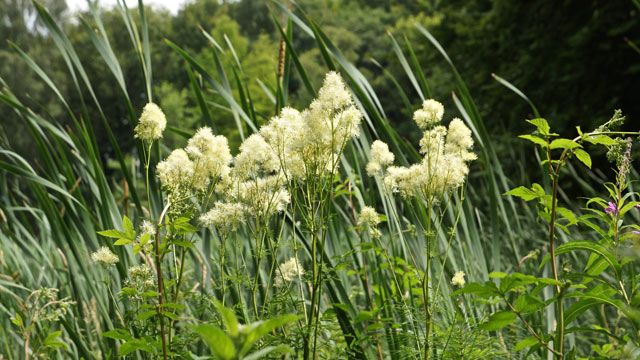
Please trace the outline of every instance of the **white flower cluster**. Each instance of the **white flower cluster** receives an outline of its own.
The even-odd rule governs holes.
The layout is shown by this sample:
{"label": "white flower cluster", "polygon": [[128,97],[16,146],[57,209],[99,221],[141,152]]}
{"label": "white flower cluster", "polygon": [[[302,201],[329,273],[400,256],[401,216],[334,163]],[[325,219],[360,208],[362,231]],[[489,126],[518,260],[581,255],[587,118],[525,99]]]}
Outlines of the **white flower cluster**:
{"label": "white flower cluster", "polygon": [[216,227],[219,231],[236,230],[238,225],[244,222],[246,211],[245,207],[241,204],[237,203],[228,203],[219,201],[215,203],[212,209],[206,213],[200,216],[200,220],[203,225]]}
{"label": "white flower cluster", "polygon": [[367,206],[365,206],[360,212],[358,217],[358,221],[360,225],[366,227],[371,238],[379,238],[381,235],[381,233],[377,226],[380,222],[380,215],[376,212],[374,208]]}
{"label": "white flower cluster", "polygon": [[269,176],[246,180],[233,185],[231,189],[231,195],[238,201],[246,206],[252,214],[267,216],[277,213],[283,212],[290,201],[290,194],[284,185],[284,179],[278,175]]}
{"label": "white flower cluster", "polygon": [[351,138],[359,136],[359,128],[362,118],[362,114],[354,104],[350,93],[340,75],[335,72],[330,72],[326,76],[316,99],[311,103],[310,107],[301,113],[291,108],[284,108],[279,116],[272,118],[269,123],[260,129],[260,133],[271,151],[269,158],[273,167],[287,176],[296,180],[304,180],[309,177],[330,173],[336,170],[341,152]]}
{"label": "white flower cluster", "polygon": [[465,278],[465,273],[462,271],[457,271],[452,278],[451,283],[452,285],[461,287],[464,286],[466,282],[464,276]]}
{"label": "white flower cluster", "polygon": [[360,225],[373,227],[377,226],[380,222],[379,215],[372,207],[366,206],[360,211],[358,218]]}
{"label": "white flower cluster", "polygon": [[104,246],[98,250],[92,253],[91,257],[93,261],[98,263],[106,267],[113,265],[119,261],[119,257],[112,252],[108,247]]}
{"label": "white flower cluster", "polygon": [[[327,176],[336,170],[343,149],[351,138],[358,135],[362,114],[356,107],[340,75],[331,71],[326,77],[317,97],[305,111],[301,112],[291,108],[285,108],[257,133],[250,136],[243,141],[235,158],[231,156],[226,137],[214,136],[210,128],[200,128],[184,149],[176,149],[163,161],[157,165],[157,175],[171,202],[189,199],[195,190],[196,194],[203,194],[213,182],[215,192],[227,197],[228,206],[219,204],[210,212],[202,215],[201,222],[218,227],[229,227],[240,222],[241,214],[248,212],[261,217],[284,211],[291,198],[286,186],[292,181],[304,181],[311,177]],[[234,215],[233,219],[226,221],[231,211]],[[380,159],[389,163],[387,154]],[[230,208],[231,203],[239,206]]]}
{"label": "white flower cluster", "polygon": [[359,126],[362,116],[353,103],[351,96],[342,79],[336,72],[330,72],[326,77],[317,99],[313,101],[308,109],[302,112],[289,108],[282,109],[279,115],[271,119],[267,125],[261,127],[259,132],[250,136],[241,144],[239,153],[233,161],[234,165],[227,182],[223,183],[216,191],[231,195],[234,200],[241,204],[252,214],[267,216],[284,211],[286,206],[290,201],[290,195],[286,187],[288,181],[303,181],[312,176],[323,176],[334,171],[338,164],[340,154],[349,139],[359,134]]}
{"label": "white flower cluster", "polygon": [[166,126],[167,121],[165,115],[162,111],[159,106],[153,103],[146,104],[140,117],[138,125],[134,128],[135,138],[139,138],[143,140],[151,142],[159,138],[161,138]]}
{"label": "white flower cluster", "polygon": [[156,232],[156,226],[151,222],[147,220],[143,220],[143,221],[140,226],[140,231],[142,235],[147,234],[151,236],[155,236]]}
{"label": "white flower cluster", "polygon": [[169,157],[157,165],[156,169],[158,178],[166,191],[171,201],[178,201],[188,198],[193,190],[205,191],[212,181],[216,182],[228,178],[230,171],[229,165],[232,159],[227,140],[224,136],[214,136],[210,128],[203,127],[189,140],[186,149],[174,149]]}
{"label": "white flower cluster", "polygon": [[439,102],[433,99],[427,99],[422,103],[422,108],[414,112],[414,116],[413,118],[420,128],[424,130],[435,124],[440,122],[442,120],[444,113],[444,109],[443,105]]}
{"label": "white flower cluster", "polygon": [[[423,136],[420,142],[420,151],[424,156],[422,161],[409,167],[399,167],[391,166],[387,168],[384,174],[384,181],[386,187],[406,198],[421,195],[427,199],[434,200],[445,193],[463,185],[469,170],[467,162],[477,159],[475,154],[470,151],[474,143],[469,128],[457,117],[450,122],[448,129],[441,125],[437,125],[442,118],[444,110],[441,104],[434,100],[425,100],[423,108],[415,112],[414,119],[423,130]],[[371,162],[367,166],[367,170],[376,170],[375,173],[384,166],[380,160],[380,153],[386,150],[380,145],[374,143],[376,150],[372,144]]]}
{"label": "white flower cluster", "polygon": [[189,140],[185,150],[194,164],[194,178],[193,183],[195,188],[202,190],[208,186],[211,179],[227,177],[230,170],[229,165],[232,159],[229,148],[227,138],[220,135],[214,136],[210,128],[204,127],[197,131],[195,135]]}
{"label": "white flower cluster", "polygon": [[187,153],[182,149],[174,149],[167,159],[159,163],[156,169],[158,177],[163,186],[174,187],[186,182],[191,183],[194,172],[194,166]]}
{"label": "white flower cluster", "polygon": [[[133,266],[128,269],[128,278],[124,282],[124,286],[135,290],[139,294],[143,293],[146,291],[154,289],[156,286],[156,282],[151,269],[148,265],[142,264],[143,265]],[[125,293],[125,294],[134,299],[140,299],[140,295]]]}
{"label": "white flower cluster", "polygon": [[369,176],[375,176],[376,173],[392,163],[395,158],[394,154],[390,152],[387,144],[379,140],[375,140],[371,146],[370,156],[370,160],[366,167],[366,170]]}
{"label": "white flower cluster", "polygon": [[285,281],[290,282],[298,278],[304,274],[304,270],[296,258],[292,257],[286,262],[280,265],[279,270],[276,275],[274,282],[274,286],[279,287],[283,286]]}

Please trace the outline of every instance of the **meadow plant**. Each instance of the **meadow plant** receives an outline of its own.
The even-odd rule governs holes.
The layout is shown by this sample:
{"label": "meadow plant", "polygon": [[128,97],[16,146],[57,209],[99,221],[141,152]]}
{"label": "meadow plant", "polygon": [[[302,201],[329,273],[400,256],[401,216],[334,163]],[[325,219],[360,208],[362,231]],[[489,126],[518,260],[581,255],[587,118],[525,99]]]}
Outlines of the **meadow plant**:
{"label": "meadow plant", "polygon": [[[424,100],[421,108],[414,113],[413,119],[423,132],[423,136],[420,141],[420,153],[424,156],[421,162],[408,167],[386,166],[393,162],[394,156],[388,152],[386,144],[377,141],[372,144],[371,153],[371,160],[367,165],[368,174],[377,173],[384,178],[384,186],[388,192],[400,194],[403,199],[416,199],[420,202],[424,201],[427,214],[419,225],[423,231],[426,241],[426,262],[422,277],[422,290],[426,329],[424,343],[424,358],[428,359],[430,355],[430,336],[433,324],[433,317],[437,304],[441,273],[435,288],[431,288],[432,282],[430,278],[431,263],[436,253],[435,245],[436,233],[440,230],[441,222],[434,223],[432,214],[440,214],[445,208],[452,193],[463,185],[469,171],[468,162],[476,159],[476,155],[470,151],[474,143],[470,131],[461,119],[455,118],[450,122],[448,128],[440,124],[444,115],[444,106],[434,99]],[[454,277],[457,284],[464,283],[464,279],[459,274]]]}
{"label": "meadow plant", "polygon": [[[224,307],[227,284],[225,263],[228,238],[237,232],[239,226],[246,225],[254,241],[253,263],[255,272],[244,275],[253,281],[250,288],[254,319],[261,319],[264,306],[260,304],[259,298],[266,302],[267,294],[264,290],[270,283],[278,289],[306,274],[295,253],[287,262],[277,264],[277,253],[281,232],[275,223],[285,224],[285,210],[302,217],[305,230],[310,234],[310,305],[305,305],[306,325],[304,340],[304,358],[310,358],[315,351],[324,271],[323,248],[325,243],[330,201],[340,162],[340,156],[349,140],[358,134],[361,117],[340,75],[332,71],[326,77],[317,97],[303,113],[291,108],[285,108],[258,132],[243,141],[235,158],[231,156],[227,140],[224,136],[215,136],[210,128],[203,127],[189,140],[185,149],[174,149],[167,158],[157,164],[155,171],[162,187],[165,205],[162,212],[142,221],[137,232],[128,217],[123,218],[124,232],[115,229],[99,232],[104,236],[117,239],[113,245],[133,245],[132,252],[141,255],[142,264],[130,267],[121,294],[138,302],[135,322],[156,317],[160,327],[144,327],[149,336],[134,338],[127,329],[116,329],[105,335],[126,341],[120,350],[121,355],[137,350],[155,353],[160,351],[165,359],[172,354],[171,338],[178,311],[185,307],[179,304],[187,249],[194,246],[186,236],[199,229],[190,223],[197,218],[197,224],[212,229],[219,237],[220,304]],[[135,130],[135,137],[140,139],[146,149],[147,191],[149,195],[149,176],[152,144],[161,138],[166,125],[166,118],[158,106],[150,102],[144,109]],[[105,247],[91,256],[97,263],[107,266],[117,263],[118,257]],[[263,279],[260,262],[268,253],[273,260],[271,271]],[[235,268],[249,270],[245,263],[240,265],[235,253]],[[173,268],[167,267],[166,256],[172,257]],[[150,276],[151,269],[155,269],[155,282]],[[243,291],[237,286],[236,298]],[[168,272],[173,278],[164,279]]]}
{"label": "meadow plant", "polygon": [[[283,309],[302,310],[304,322],[297,318],[297,329],[294,333],[301,343],[303,359],[316,359],[320,326],[327,321],[321,311],[323,286],[334,270],[326,266],[325,249],[333,210],[332,203],[340,181],[341,157],[350,140],[359,135],[362,116],[339,73],[329,72],[317,97],[306,110],[300,112],[292,108],[284,108],[266,124],[242,142],[235,158],[231,155],[227,139],[206,127],[200,128],[187,142],[186,147],[175,149],[155,167],[165,204],[160,214],[149,213],[150,218],[141,220],[137,231],[128,216],[123,219],[123,231],[114,229],[98,232],[103,236],[116,239],[113,246],[131,245],[130,251],[139,258],[139,263],[130,267],[122,284],[121,298],[129,303],[129,312],[121,316],[123,327],[110,330],[105,336],[124,341],[119,350],[121,357],[137,350],[167,359],[183,351],[186,335],[180,317],[194,293],[183,287],[187,252],[195,245],[194,233],[208,230],[218,238],[218,291],[215,302],[232,342],[237,333],[225,304],[231,295],[234,304],[245,309],[244,294],[248,289],[252,313],[240,311],[246,322],[274,321],[274,315],[267,304],[271,292],[287,304]],[[427,214],[418,225],[425,238],[426,260],[422,271],[416,271],[416,277],[422,277],[421,286],[425,324],[414,329],[424,328],[424,357],[430,356],[430,336],[444,272],[432,278],[430,265],[435,256],[435,236],[443,223],[433,223],[432,219],[440,218],[453,193],[462,187],[469,170],[468,163],[476,158],[470,131],[460,119],[453,119],[447,127],[440,125],[445,111],[441,103],[427,99],[413,117],[424,134],[420,144],[421,162],[408,167],[392,166],[395,156],[383,141],[372,142],[370,160],[366,166],[368,175],[381,178],[386,192],[391,195],[398,193],[414,207],[427,210]],[[166,128],[166,119],[159,106],[149,103],[143,110],[135,134],[145,147],[146,189],[150,193],[151,150]],[[372,240],[379,242],[382,235],[378,225],[387,218],[366,204],[357,216],[357,223]],[[212,333],[223,334],[216,325],[199,325],[196,329],[212,347],[212,351],[221,358],[234,358],[231,351],[213,347]],[[103,247],[92,255],[93,260],[107,269],[119,259],[109,248]],[[293,254],[279,254],[286,224],[292,224]],[[253,245],[248,263],[238,244],[245,228]],[[450,282],[456,286],[465,285],[464,273],[460,270]],[[262,261],[266,256],[271,260],[265,273]],[[307,249],[308,258],[297,251],[301,246]],[[234,241],[232,254],[228,253],[230,240]],[[233,352],[242,357],[247,348]],[[295,235],[299,230],[309,235],[300,237]],[[390,256],[385,255],[387,263],[391,264]],[[396,277],[396,289],[401,287]]]}
{"label": "meadow plant", "polygon": [[[147,103],[138,118],[135,106],[95,9],[91,7],[99,32],[88,26],[90,38],[120,84],[137,148],[132,158],[122,154],[98,99],[70,42],[45,9],[33,3],[70,67],[79,94],[91,94],[82,103],[82,117],[59,96],[77,128],[69,130],[32,111],[3,85],[0,95],[29,125],[43,163],[33,167],[18,154],[2,147],[1,170],[27,180],[8,194],[0,212],[0,271],[1,310],[13,309],[13,330],[0,329],[3,339],[22,338],[25,355],[89,358],[183,359],[209,354],[221,359],[297,358],[308,359],[499,358],[512,351],[499,329],[518,317],[533,335],[516,348],[548,348],[562,356],[562,335],[544,334],[530,314],[545,307],[535,299],[548,284],[562,290],[540,302],[567,302],[565,325],[596,300],[605,302],[607,316],[613,307],[621,311],[620,322],[596,331],[614,339],[597,350],[600,354],[634,353],[637,334],[628,332],[638,292],[626,256],[637,254],[638,226],[620,222],[640,205],[628,191],[629,141],[607,138],[619,117],[602,128],[568,142],[549,133],[540,119],[533,122],[543,128],[528,138],[546,150],[565,149],[559,160],[547,158],[551,173],[559,176],[562,162],[574,157],[588,163],[580,145],[593,140],[611,147],[610,156],[620,160],[617,183],[607,185],[613,196],[588,203],[593,218],[574,217],[620,249],[609,256],[610,245],[597,243],[582,283],[563,273],[566,263],[556,264],[557,257],[587,245],[550,247],[557,278],[535,278],[520,274],[491,273],[500,286],[472,282],[484,276],[484,209],[466,199],[466,185],[476,136],[483,167],[479,189],[488,184],[498,194],[494,176],[500,169],[473,102],[454,68],[460,94],[453,97],[462,118],[443,123],[445,107],[433,98],[408,39],[409,60],[392,37],[394,50],[423,102],[411,117],[422,134],[417,152],[392,129],[371,86],[355,66],[349,64],[318,26],[287,11],[288,27],[276,27],[282,34],[280,67],[274,94],[275,115],[260,126],[239,61],[233,68],[237,84],[229,85],[225,64],[215,63],[219,76],[213,76],[194,58],[170,41],[165,41],[183,59],[202,114],[202,126],[191,136],[177,127],[178,120],[165,115],[152,91],[151,61],[144,7],[140,5],[141,33],[126,8],[121,10],[145,77]],[[300,28],[316,40],[329,70],[340,69],[350,87],[338,72],[330,71],[316,92],[292,45],[292,26],[306,21],[310,26]],[[97,106],[123,175],[105,173],[84,103]],[[241,142],[233,156],[228,139],[216,133],[209,107],[213,103],[235,115]],[[538,198],[541,217],[552,224],[548,229],[567,231],[573,218],[568,210],[556,206],[557,222],[549,205],[558,195],[547,195],[536,185],[527,190]],[[313,101],[302,111],[287,106],[293,66]],[[503,201],[495,195],[490,213],[494,242],[502,236],[494,223],[509,221]],[[492,308],[503,302],[507,309],[486,319],[484,308],[462,293],[475,293]],[[175,149],[168,149],[168,130],[189,139]],[[33,60],[14,48],[50,87],[52,82]],[[47,287],[21,300],[44,285],[60,288],[61,300]],[[15,255],[33,249],[34,255],[24,262]],[[128,167],[136,155],[144,168]],[[221,47],[212,40],[214,55],[222,55]],[[217,103],[222,95],[229,107]],[[525,265],[536,258],[531,251]]]}
{"label": "meadow plant", "polygon": [[58,338],[62,335],[62,331],[54,331],[47,334],[44,337],[40,336],[35,337],[35,342],[31,333],[41,327],[46,327],[50,323],[57,323],[64,318],[67,313],[74,302],[67,298],[59,299],[57,294],[59,290],[54,288],[41,288],[30,293],[21,305],[21,311],[16,313],[11,319],[11,322],[18,327],[24,341],[24,346],[25,360],[34,357],[46,356],[55,353],[56,349],[61,348],[68,350],[67,345]]}
{"label": "meadow plant", "polygon": [[[584,132],[577,126],[578,136],[572,139],[563,138],[552,132],[548,122],[541,118],[527,121],[536,127],[535,133],[519,136],[536,144],[544,156],[541,165],[550,181],[550,190],[535,182],[530,188],[521,185],[505,194],[537,202],[538,216],[545,225],[548,237],[547,245],[540,249],[544,256],[537,271],[550,262],[552,278],[529,275],[518,272],[510,274],[496,272],[489,274],[494,280],[481,284],[473,282],[453,294],[473,294],[481,298],[502,302],[506,305],[506,310],[494,313],[480,329],[497,331],[519,319],[531,335],[516,344],[512,351],[529,349],[529,355],[543,347],[557,359],[574,359],[579,357],[575,347],[567,349],[565,339],[568,333],[594,333],[603,335],[608,344],[590,346],[601,356],[620,358],[636,358],[640,353],[639,323],[640,315],[637,310],[639,296],[634,266],[638,260],[638,224],[625,224],[625,215],[639,208],[638,193],[628,190],[632,181],[630,177],[632,136],[639,136],[640,132],[616,131],[625,119],[618,109],[611,119],[593,131]],[[615,182],[604,183],[609,198],[593,197],[586,200],[583,215],[577,215],[570,209],[560,206],[558,196],[561,189],[563,170],[571,159],[575,159],[590,169],[592,165],[592,158],[584,148],[588,144],[606,146],[608,159],[615,164]],[[554,326],[550,333],[545,333],[531,321],[548,306],[553,306]],[[604,326],[597,324],[582,324],[581,319],[590,308],[602,316]],[[573,254],[586,252],[589,256],[584,269],[575,269],[573,265],[579,258]],[[553,296],[542,299],[545,287],[553,287]],[[558,232],[562,232],[569,240],[558,245]],[[586,239],[588,230],[593,232],[593,240]]]}

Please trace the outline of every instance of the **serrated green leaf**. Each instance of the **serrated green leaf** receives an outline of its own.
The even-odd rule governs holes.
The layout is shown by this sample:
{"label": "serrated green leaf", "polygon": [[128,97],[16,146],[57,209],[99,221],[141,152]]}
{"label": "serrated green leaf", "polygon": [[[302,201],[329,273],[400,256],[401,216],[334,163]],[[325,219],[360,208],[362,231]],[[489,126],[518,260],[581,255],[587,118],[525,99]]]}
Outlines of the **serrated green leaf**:
{"label": "serrated green leaf", "polygon": [[138,293],[139,292],[135,289],[128,287],[123,287],[120,292],[120,294],[133,295],[137,295]]}
{"label": "serrated green leaf", "polygon": [[131,243],[132,243],[132,240],[123,238],[122,238],[118,240],[113,244],[117,246],[124,245]]}
{"label": "serrated green leaf", "polygon": [[156,353],[156,349],[148,344],[144,340],[138,339],[134,339],[121,345],[120,350],[120,356],[124,357],[125,356],[137,350],[148,352],[154,354]]}
{"label": "serrated green leaf", "polygon": [[181,235],[188,234],[199,230],[194,226],[189,223],[185,222],[183,223],[173,224],[175,229],[177,233]]}
{"label": "serrated green leaf", "polygon": [[502,272],[492,272],[488,274],[489,278],[504,278],[508,275],[506,273]]}
{"label": "serrated green leaf", "polygon": [[585,151],[581,149],[575,149],[573,152],[578,159],[580,161],[586,166],[591,169],[592,161],[590,155]]}
{"label": "serrated green leaf", "polygon": [[499,295],[499,292],[494,282],[488,281],[484,285],[473,282],[462,288],[452,293],[451,296],[453,296],[464,293],[465,294],[472,294],[484,298],[488,298],[494,296]]}
{"label": "serrated green leaf", "polygon": [[177,320],[178,318],[179,317],[175,314],[171,312],[165,311],[163,311],[160,313],[164,316],[173,320]]}
{"label": "serrated green leaf", "polygon": [[365,311],[360,311],[356,316],[354,320],[355,323],[361,322],[368,321],[374,318],[374,314],[373,312],[364,310]]}
{"label": "serrated green leaf", "polygon": [[139,241],[141,245],[145,245],[151,238],[151,235],[149,234],[144,234],[140,237]]}
{"label": "serrated green leaf", "polygon": [[172,244],[187,248],[194,248],[195,246],[194,244],[188,241],[183,241],[177,240],[179,241],[172,241]]}
{"label": "serrated green leaf", "polygon": [[151,290],[147,290],[141,294],[140,295],[146,298],[150,298],[159,296],[159,293],[155,291]]}
{"label": "serrated green leaf", "polygon": [[547,121],[543,118],[535,118],[537,119],[527,120],[526,121],[532,124],[537,127],[538,132],[543,135],[549,135],[550,126],[549,126]]}
{"label": "serrated green leaf", "polygon": [[47,335],[44,341],[45,344],[49,342],[54,340],[62,334],[62,331],[55,331],[48,334]]}
{"label": "serrated green leaf", "polygon": [[577,224],[578,220],[574,213],[570,210],[566,208],[562,207],[557,207],[556,210],[557,213],[569,222],[569,225],[573,225]]}
{"label": "serrated green leaf", "polygon": [[540,309],[544,306],[544,302],[538,298],[529,294],[524,294],[519,296],[514,303],[514,307],[518,312],[523,313],[535,311]]}
{"label": "serrated green leaf", "polygon": [[536,337],[532,336],[524,339],[518,342],[513,349],[514,352],[522,350],[532,346],[539,343],[539,341]]}
{"label": "serrated green leaf", "polygon": [[123,219],[123,226],[124,228],[126,233],[130,239],[135,238],[136,233],[132,222],[127,216],[124,216]]}
{"label": "serrated green leaf", "polygon": [[543,147],[543,148],[547,148],[549,146],[548,145],[547,141],[537,136],[533,135],[520,135],[517,137],[528,140]]}
{"label": "serrated green leaf", "polygon": [[46,342],[43,344],[47,347],[55,349],[57,348],[64,347],[68,349],[66,344],[60,341],[52,340],[53,341]]}
{"label": "serrated green leaf", "polygon": [[488,331],[493,331],[501,329],[505,327],[510,324],[517,319],[517,315],[513,312],[509,311],[503,311],[491,315],[489,319],[486,323],[482,324],[477,328]]}
{"label": "serrated green leaf", "polygon": [[288,353],[292,352],[292,349],[285,345],[281,345],[277,346],[270,346],[266,347],[244,357],[243,360],[257,360],[266,358],[266,354],[267,355],[274,352],[283,353]]}
{"label": "serrated green leaf", "polygon": [[113,238],[119,238],[117,239],[123,238],[127,238],[127,234],[121,231],[113,229],[108,229],[110,230],[106,230],[97,232],[99,234],[106,237]]}
{"label": "serrated green leaf", "polygon": [[108,338],[110,338],[120,340],[133,340],[134,338],[129,333],[129,332],[123,329],[116,329],[105,332],[101,335]]}
{"label": "serrated green leaf", "polygon": [[523,186],[522,186],[515,188],[503,194],[503,195],[507,195],[516,196],[521,198],[526,201],[534,200],[535,199],[541,197],[536,192]]}
{"label": "serrated green leaf", "polygon": [[157,314],[157,311],[153,310],[151,310],[139,314],[136,316],[136,320],[144,320],[149,318]]}
{"label": "serrated green leaf", "polygon": [[608,146],[613,146],[618,144],[615,140],[608,136],[604,135],[599,135],[595,136],[590,136],[584,137],[584,140],[593,144],[598,144]]}
{"label": "serrated green leaf", "polygon": [[549,146],[550,149],[566,149],[570,150],[578,148],[582,147],[581,146],[581,145],[569,139],[559,138],[561,139],[556,139],[551,142]]}
{"label": "serrated green leaf", "polygon": [[252,324],[252,326],[243,328],[249,332],[245,334],[245,341],[238,352],[239,357],[244,356],[258,340],[266,334],[279,327],[291,322],[298,320],[302,316],[294,315],[285,315],[269,319],[256,325]]}

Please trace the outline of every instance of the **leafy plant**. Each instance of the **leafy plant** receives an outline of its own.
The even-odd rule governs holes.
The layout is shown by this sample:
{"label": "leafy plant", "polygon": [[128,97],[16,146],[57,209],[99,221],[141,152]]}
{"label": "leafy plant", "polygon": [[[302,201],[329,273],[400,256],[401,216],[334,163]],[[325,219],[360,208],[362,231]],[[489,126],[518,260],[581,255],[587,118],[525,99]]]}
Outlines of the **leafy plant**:
{"label": "leafy plant", "polygon": [[285,345],[273,346],[269,346],[253,352],[250,352],[256,342],[260,341],[263,336],[287,324],[298,320],[301,316],[291,315],[287,315],[279,316],[262,321],[259,321],[244,325],[239,323],[232,309],[224,307],[221,303],[217,302],[215,304],[220,314],[225,330],[215,325],[207,324],[195,325],[191,327],[207,344],[214,355],[218,358],[224,360],[249,360],[260,359],[272,353],[286,353],[292,350]]}

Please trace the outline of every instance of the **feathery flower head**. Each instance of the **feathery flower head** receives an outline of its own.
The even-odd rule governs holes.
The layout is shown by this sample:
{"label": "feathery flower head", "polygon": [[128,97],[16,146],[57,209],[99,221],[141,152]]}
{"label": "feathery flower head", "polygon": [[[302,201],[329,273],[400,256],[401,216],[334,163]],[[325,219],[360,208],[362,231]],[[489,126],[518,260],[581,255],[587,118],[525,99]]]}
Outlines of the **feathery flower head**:
{"label": "feathery flower head", "polygon": [[[268,124],[261,127],[260,133],[274,154],[279,167],[278,171],[293,177],[301,179],[305,178],[305,173],[306,169],[302,155],[301,148],[305,141],[304,121],[300,112],[290,107],[285,107],[280,112],[279,116],[273,117]],[[276,163],[274,160],[273,164],[275,167]]]}
{"label": "feathery flower head", "polygon": [[274,117],[265,125],[260,128],[260,133],[268,144],[272,147],[273,151],[277,153],[279,157],[283,156],[287,149],[291,147],[294,143],[302,141],[303,135],[303,128],[304,124],[300,112],[295,109],[289,107],[285,107],[280,112],[279,116]]}
{"label": "feathery flower head", "polygon": [[414,112],[414,120],[419,127],[424,130],[435,124],[440,122],[442,120],[444,113],[444,109],[443,105],[439,102],[433,99],[427,99],[422,103],[422,108]]}
{"label": "feathery flower head", "polygon": [[251,175],[256,175],[258,172],[263,171],[269,172],[277,170],[279,167],[279,161],[276,155],[261,134],[253,134],[245,139],[240,146],[240,153],[235,157],[234,166],[235,175],[239,178],[245,178]]}
{"label": "feathery flower head", "polygon": [[317,101],[317,105],[321,105],[325,109],[331,110],[345,107],[351,104],[352,100],[350,92],[346,88],[346,86],[341,76],[336,71],[332,71],[327,73],[323,82],[323,86],[319,90]]}
{"label": "feathery flower head", "polygon": [[451,281],[451,284],[455,286],[461,287],[465,285],[466,282],[464,276],[465,278],[465,274],[463,271],[459,271],[455,273]]}
{"label": "feathery flower head", "polygon": [[384,167],[385,167],[393,162],[395,158],[393,153],[389,151],[388,145],[380,140],[376,140],[371,144],[370,156],[370,160],[366,167],[367,173],[371,176],[373,176]]}
{"label": "feathery flower head", "polygon": [[371,227],[376,227],[380,222],[379,214],[372,207],[366,206],[360,211],[358,218],[359,223],[364,226]]}
{"label": "feathery flower head", "polygon": [[[422,109],[416,112],[414,118],[423,131],[423,136],[420,142],[420,152],[424,157],[422,161],[409,167],[390,167],[386,169],[384,180],[386,188],[398,193],[405,198],[421,195],[435,203],[440,196],[463,185],[469,171],[468,162],[477,159],[476,155],[469,151],[473,145],[472,133],[460,119],[453,119],[449,125],[449,129],[441,125],[435,125],[442,120],[444,109],[440,103],[431,99],[424,101]],[[383,167],[379,164],[373,162],[367,165],[367,170],[370,175]]]}
{"label": "feathery flower head", "polygon": [[104,246],[98,250],[92,253],[91,257],[93,261],[98,263],[106,267],[114,264],[118,262],[119,260],[118,256],[113,253],[108,247]]}
{"label": "feathery flower head", "polygon": [[393,192],[399,192],[403,198],[409,198],[415,195],[416,189],[411,185],[412,179],[416,173],[416,169],[414,168],[412,169],[404,167],[398,167],[392,166],[387,169],[386,174],[384,181],[386,188]]}
{"label": "feathery flower head", "polygon": [[455,118],[450,122],[446,138],[447,146],[455,151],[456,150],[468,150],[472,148],[474,143],[473,139],[471,136],[471,130],[466,126],[462,120],[458,118]]}
{"label": "feathery flower head", "polygon": [[447,134],[447,128],[441,125],[438,125],[429,130],[423,131],[423,136],[419,142],[420,148],[420,153],[426,155],[430,157],[434,157],[439,155],[443,150],[445,145],[444,141]]}
{"label": "feathery flower head", "polygon": [[362,120],[362,114],[355,105],[350,105],[345,109],[334,117],[332,126],[337,135],[334,135],[335,139],[339,139],[335,142],[334,151],[339,151],[343,144],[340,143],[341,140],[345,141],[353,137],[359,137],[359,126]]}
{"label": "feathery flower head", "polygon": [[168,158],[158,164],[156,169],[158,178],[159,178],[161,183],[165,186],[174,187],[186,182],[191,182],[194,172],[194,165],[184,150],[180,149],[177,149],[172,151]]}
{"label": "feathery flower head", "polygon": [[304,270],[296,258],[292,257],[286,262],[280,265],[279,270],[276,275],[274,283],[274,286],[279,287],[283,286],[285,281],[290,282],[303,275],[304,274]]}
{"label": "feathery flower head", "polygon": [[196,177],[203,178],[199,183],[206,183],[209,178],[216,178],[224,176],[230,172],[229,165],[232,159],[228,144],[227,138],[220,135],[214,136],[212,131],[209,127],[204,127],[199,129],[193,137],[189,140],[185,150],[195,164],[195,170]]}
{"label": "feathery flower head", "polygon": [[167,121],[165,115],[162,111],[159,106],[154,103],[146,104],[140,117],[138,125],[134,128],[135,138],[139,138],[146,141],[150,141],[150,142],[162,137],[162,134],[166,127]]}
{"label": "feathery flower head", "polygon": [[246,211],[245,207],[241,204],[237,203],[227,203],[218,201],[214,204],[213,208],[206,213],[200,216],[201,223],[206,226],[213,226],[221,230],[227,230],[225,229],[235,230],[240,223],[243,223]]}
{"label": "feathery flower head", "polygon": [[301,116],[304,124],[303,131],[304,137],[300,143],[295,146],[311,169],[318,172],[330,171],[334,168],[340,153],[350,138],[359,135],[359,125],[363,116],[354,104],[350,93],[339,74],[331,72],[326,75],[324,83],[317,98],[312,102],[308,109],[302,112]]}
{"label": "feathery flower head", "polygon": [[143,235],[145,234],[149,234],[150,236],[154,236],[156,233],[156,226],[151,222],[147,220],[143,220],[143,221],[140,226],[140,230]]}
{"label": "feathery flower head", "polygon": [[241,203],[254,215],[260,215],[269,216],[273,214],[283,212],[290,201],[290,195],[286,188],[283,187],[283,180],[281,176],[277,175],[262,177],[245,181],[233,183],[229,188],[231,196],[237,201]]}

